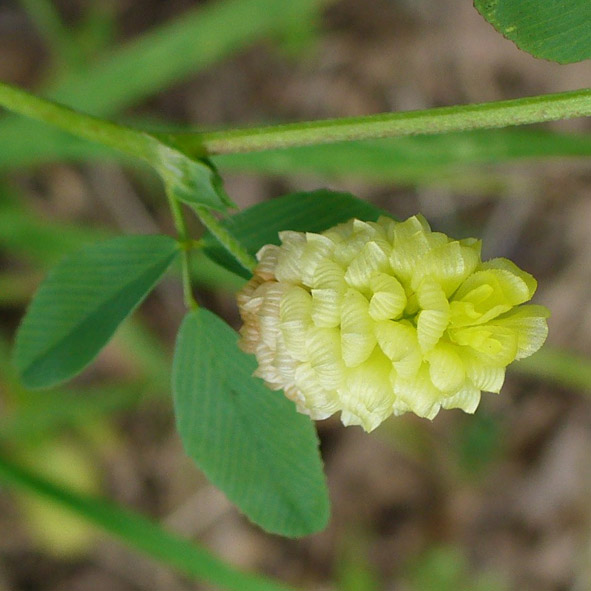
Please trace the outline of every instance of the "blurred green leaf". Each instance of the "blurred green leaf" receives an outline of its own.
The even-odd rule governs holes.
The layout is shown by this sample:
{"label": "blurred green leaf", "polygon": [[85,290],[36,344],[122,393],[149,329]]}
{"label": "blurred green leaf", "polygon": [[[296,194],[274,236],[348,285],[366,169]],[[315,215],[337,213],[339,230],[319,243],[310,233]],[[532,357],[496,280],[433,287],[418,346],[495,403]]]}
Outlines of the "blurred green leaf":
{"label": "blurred green leaf", "polygon": [[[189,75],[193,75],[255,41],[312,20],[321,8],[333,0],[220,0],[204,4],[112,51],[87,67],[69,72],[54,82],[45,94],[49,98],[90,114],[103,117],[110,116],[166,88],[175,82]],[[63,158],[63,151],[75,158],[81,143],[83,152],[95,153],[96,149],[83,142],[77,141],[48,126],[10,116],[0,122],[0,168],[38,163],[40,159],[54,161]],[[28,139],[32,137],[36,138],[33,144]]]}
{"label": "blurred green leaf", "polygon": [[503,432],[501,419],[488,413],[483,408],[472,416],[463,417],[457,429],[455,437],[457,444],[458,463],[466,475],[472,477],[477,477],[485,474],[492,461],[500,456],[502,450]]}
{"label": "blurred green leaf", "polygon": [[468,591],[465,586],[466,570],[467,566],[465,558],[459,549],[446,546],[431,549],[423,554],[416,562],[412,570],[411,587],[412,591]]}
{"label": "blurred green leaf", "polygon": [[68,28],[64,25],[56,8],[52,0],[19,0],[51,49],[55,60],[72,68],[78,68],[83,62],[83,55],[72,37]]}
{"label": "blurred green leaf", "polygon": [[587,0],[569,0],[565,2],[554,0],[474,0],[475,6],[485,19],[493,25],[496,30],[512,41],[521,49],[536,57],[554,61],[564,64],[580,61],[591,57],[591,2]]}
{"label": "blurred green leaf", "polygon": [[[591,153],[591,135],[558,133],[535,129],[503,129],[435,135],[414,136],[358,142],[350,142],[258,152],[214,156],[212,160],[221,170],[263,174],[292,175],[304,172],[331,178],[361,178],[376,182],[393,182],[405,185],[426,184],[471,189],[499,183],[499,176],[479,165],[563,157],[588,157]],[[9,150],[0,151],[0,169],[37,164],[58,159],[68,161],[87,161],[117,159],[129,163],[129,158],[103,147],[56,131],[54,136],[37,132],[35,145],[14,141]],[[0,134],[0,147],[4,140]]]}
{"label": "blurred green leaf", "polygon": [[83,7],[83,12],[77,22],[74,30],[70,29],[70,33],[79,50],[82,55],[86,56],[87,60],[94,60],[110,46],[114,44],[118,30],[117,15],[117,4],[113,2],[105,2],[101,0],[93,0],[90,2],[86,2]]}
{"label": "blurred green leaf", "polygon": [[[24,206],[15,194],[7,192],[0,184],[0,247],[10,256],[15,256],[29,261],[44,270],[49,265],[57,263],[59,259],[84,245],[94,243],[112,237],[112,231],[105,228],[88,227],[80,224],[68,223],[52,219]],[[191,275],[195,284],[213,288],[220,288],[232,292],[238,291],[243,284],[244,280],[215,263],[199,249],[191,254]],[[26,271],[0,275],[0,305],[21,304],[30,298],[34,289],[38,284],[38,272]]]}
{"label": "blurred green leaf", "polygon": [[261,576],[242,572],[216,558],[206,550],[169,532],[140,515],[102,499],[75,492],[42,477],[0,455],[0,482],[19,491],[31,492],[77,514],[118,538],[128,546],[194,579],[202,580],[231,591],[290,591],[289,587]]}
{"label": "blurred green leaf", "polygon": [[[327,190],[319,190],[311,192],[291,194],[276,198],[244,210],[224,220],[223,224],[234,237],[253,255],[265,244],[279,244],[279,232],[285,230],[320,232],[354,217],[367,221],[376,220],[379,216],[387,214],[378,208],[347,193],[340,193]],[[250,274],[231,257],[213,235],[207,234],[203,240],[205,253],[217,263],[239,275],[248,278]]]}
{"label": "blurred green leaf", "polygon": [[297,413],[293,404],[282,393],[269,391],[258,378],[251,377],[257,365],[254,358],[238,349],[236,333],[214,314],[201,308],[186,316],[179,332],[173,366],[173,387],[178,430],[186,450],[213,483],[217,486],[254,522],[269,532],[295,537],[317,532],[325,526],[329,515],[329,502],[313,424],[308,417]]}
{"label": "blurred green leaf", "polygon": [[230,293],[235,293],[241,289],[245,282],[245,278],[239,276],[216,263],[201,250],[196,250],[191,253],[190,261],[191,269],[191,276],[196,285],[211,289],[220,289]]}
{"label": "blurred green leaf", "polygon": [[[291,174],[302,171],[336,177],[355,176],[375,181],[407,183],[426,182],[449,182],[452,176],[469,176],[475,172],[467,168],[479,164],[492,164],[528,158],[591,156],[591,135],[564,134],[532,129],[503,129],[432,135],[425,135],[302,147],[251,153],[220,155],[212,159],[222,169],[275,174]],[[462,177],[453,181],[460,185]]]}
{"label": "blurred green leaf", "polygon": [[90,363],[113,334],[118,326],[141,302],[172,263],[179,251],[175,240],[167,236],[123,236],[90,246],[65,258],[50,273],[39,289],[17,333],[15,348],[15,362],[24,384],[29,388],[47,387],[70,378]]}
{"label": "blurred green leaf", "polygon": [[0,248],[15,255],[29,260],[43,266],[54,263],[65,254],[90,243],[105,239],[109,233],[105,230],[52,220],[20,205],[2,201],[2,196],[0,193]]}
{"label": "blurred green leaf", "polygon": [[0,307],[18,307],[28,300],[38,284],[40,279],[38,275],[29,271],[9,271],[0,273]]}
{"label": "blurred green leaf", "polygon": [[154,391],[154,384],[149,381],[139,381],[133,383],[93,387],[75,391],[52,391],[50,396],[28,396],[27,403],[14,412],[9,412],[0,418],[0,440],[14,444],[25,441],[42,440],[52,431],[61,430],[65,427],[83,424],[86,420],[134,406],[138,401]]}
{"label": "blurred green leaf", "polygon": [[591,393],[591,360],[587,357],[576,353],[554,349],[546,345],[534,355],[510,366],[510,371],[523,375],[527,375],[555,382],[563,386],[580,389]]}
{"label": "blurred green leaf", "polygon": [[370,561],[371,547],[377,540],[367,538],[369,533],[354,527],[348,526],[340,537],[335,564],[335,579],[336,587],[341,591],[377,591],[383,588],[375,565]]}
{"label": "blurred green leaf", "polygon": [[85,71],[73,71],[57,81],[48,92],[47,97],[97,116],[108,116],[164,89],[187,75],[193,75],[254,41],[293,27],[295,22],[309,22],[329,0],[292,0],[286,3],[282,0],[217,0],[199,6],[125,44],[105,55]]}
{"label": "blurred green leaf", "polygon": [[503,577],[488,573],[473,573],[463,552],[458,548],[451,546],[438,546],[428,550],[418,559],[410,570],[409,583],[409,589],[413,591],[505,591],[509,588]]}

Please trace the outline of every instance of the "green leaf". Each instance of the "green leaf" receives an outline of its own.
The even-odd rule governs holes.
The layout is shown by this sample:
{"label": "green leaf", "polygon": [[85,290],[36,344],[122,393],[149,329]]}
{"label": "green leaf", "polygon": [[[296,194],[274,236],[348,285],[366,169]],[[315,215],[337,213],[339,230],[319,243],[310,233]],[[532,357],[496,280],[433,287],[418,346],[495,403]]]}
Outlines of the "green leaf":
{"label": "green leaf", "polygon": [[295,407],[281,392],[272,392],[252,375],[256,367],[256,360],[237,347],[237,334],[214,314],[204,309],[199,309],[186,316],[179,333],[173,366],[173,387],[178,430],[186,450],[213,483],[254,522],[269,532],[295,537],[311,534],[325,527],[329,514],[329,504],[314,427],[309,418],[296,412]]}
{"label": "green leaf", "polygon": [[[354,217],[368,221],[376,220],[380,215],[388,215],[384,211],[347,193],[334,192],[327,190],[318,190],[313,192],[289,194],[248,208],[226,219],[223,224],[234,237],[253,255],[265,244],[280,244],[278,232],[285,230],[320,232]],[[233,259],[212,235],[208,234],[204,238],[204,252],[220,265],[244,277],[249,277],[248,272]]]}
{"label": "green leaf", "polygon": [[558,62],[563,64],[581,61],[591,57],[591,2],[587,0],[569,0],[565,2],[554,0],[475,0],[475,6],[485,19],[493,25],[496,30],[512,41],[521,49],[536,57]]}
{"label": "green leaf", "polygon": [[179,251],[175,240],[167,236],[151,235],[118,237],[86,248],[63,259],[50,273],[39,289],[18,331],[15,346],[15,363],[25,386],[32,388],[47,387],[71,378],[89,364],[111,337],[121,322],[140,304],[171,264]]}
{"label": "green leaf", "polygon": [[71,511],[100,527],[119,539],[129,547],[134,549],[194,579],[205,581],[231,591],[294,591],[292,588],[259,575],[242,572],[223,562],[214,556],[207,550],[177,536],[142,516],[103,499],[93,497],[76,492],[54,483],[24,467],[15,463],[0,455],[0,482],[22,492],[30,492]]}

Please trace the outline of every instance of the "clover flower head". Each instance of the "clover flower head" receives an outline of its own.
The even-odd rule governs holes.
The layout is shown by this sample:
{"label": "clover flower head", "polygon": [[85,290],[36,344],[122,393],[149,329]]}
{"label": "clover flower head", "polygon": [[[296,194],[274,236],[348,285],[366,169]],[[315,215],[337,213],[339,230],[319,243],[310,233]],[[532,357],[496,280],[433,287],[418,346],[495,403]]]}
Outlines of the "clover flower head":
{"label": "clover flower head", "polygon": [[459,408],[472,414],[479,404],[481,391],[500,392],[507,364],[535,353],[546,339],[548,310],[540,305],[522,305],[531,299],[537,287],[535,279],[504,257],[481,262],[481,243],[475,239],[455,240],[431,230],[423,216],[414,216],[401,223],[384,216],[374,223],[354,219],[319,234],[288,231],[280,233],[281,245],[266,245],[257,253],[258,265],[252,278],[237,297],[243,322],[240,346],[259,360],[256,374],[272,389],[282,389],[300,411],[320,420],[340,411],[344,425],[360,425],[369,432],[390,416],[410,411],[432,420],[442,408]]}

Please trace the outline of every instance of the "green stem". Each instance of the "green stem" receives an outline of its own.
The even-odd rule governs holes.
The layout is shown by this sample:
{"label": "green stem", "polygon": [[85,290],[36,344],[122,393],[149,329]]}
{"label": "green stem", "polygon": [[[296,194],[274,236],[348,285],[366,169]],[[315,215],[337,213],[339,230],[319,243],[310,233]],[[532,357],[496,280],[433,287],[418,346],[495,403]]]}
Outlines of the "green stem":
{"label": "green stem", "polygon": [[190,252],[187,250],[183,250],[181,261],[182,267],[183,294],[185,306],[191,311],[196,309],[199,307],[194,297],[192,288],[191,275]]}
{"label": "green stem", "polygon": [[252,273],[256,267],[257,261],[244,247],[219,221],[208,209],[204,207],[194,206],[193,208],[202,222],[206,227],[226,249],[244,268]]}
{"label": "green stem", "polygon": [[65,106],[36,96],[22,90],[0,82],[0,106],[14,112],[49,124],[83,138],[115,149],[148,162],[153,163],[160,144],[154,137],[147,133],[120,125],[76,111]]}
{"label": "green stem", "polygon": [[179,240],[182,246],[182,257],[181,261],[182,269],[183,293],[185,306],[191,311],[199,307],[193,295],[191,277],[190,253],[191,248],[187,246],[191,243],[184,216],[179,202],[174,195],[168,184],[165,187],[166,194]]}
{"label": "green stem", "polygon": [[119,150],[157,165],[161,158],[160,153],[163,147],[158,140],[180,149],[183,153],[201,157],[211,155],[265,150],[336,142],[420,134],[431,134],[513,126],[586,116],[591,116],[591,89],[587,89],[511,100],[469,105],[461,105],[425,110],[296,123],[282,125],[200,133],[167,133],[149,134],[90,116],[40,98],[0,82],[0,105],[17,113],[51,124],[76,135]]}
{"label": "green stem", "polygon": [[430,134],[503,127],[544,122],[591,115],[591,88],[575,91],[487,103],[444,107],[420,111],[389,113],[359,117],[314,121],[271,126],[199,133],[162,134],[184,152],[200,155],[210,155],[257,151],[336,142],[421,134]]}

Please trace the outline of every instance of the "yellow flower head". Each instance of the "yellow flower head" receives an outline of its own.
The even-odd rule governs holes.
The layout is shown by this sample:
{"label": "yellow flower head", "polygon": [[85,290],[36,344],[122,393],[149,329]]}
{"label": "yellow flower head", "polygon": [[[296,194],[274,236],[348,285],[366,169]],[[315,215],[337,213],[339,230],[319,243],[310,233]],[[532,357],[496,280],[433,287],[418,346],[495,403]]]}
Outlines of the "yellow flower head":
{"label": "yellow flower head", "polygon": [[479,403],[481,391],[500,392],[508,363],[531,355],[541,347],[547,336],[547,309],[538,305],[522,305],[533,297],[537,285],[534,278],[503,257],[481,262],[479,240],[455,240],[432,230],[421,215],[399,222],[382,216],[376,223],[354,219],[321,233],[280,232],[281,246],[265,245],[257,255],[259,263],[254,276],[237,297],[243,321],[241,348],[256,355],[259,366],[256,373],[272,389],[282,389],[296,404],[299,411],[321,420],[340,410],[344,425],[360,425],[369,432],[389,416],[410,411],[432,420],[441,408],[460,408],[472,414]]}

